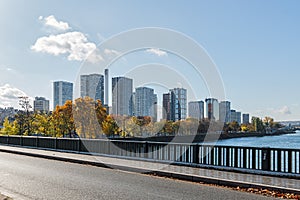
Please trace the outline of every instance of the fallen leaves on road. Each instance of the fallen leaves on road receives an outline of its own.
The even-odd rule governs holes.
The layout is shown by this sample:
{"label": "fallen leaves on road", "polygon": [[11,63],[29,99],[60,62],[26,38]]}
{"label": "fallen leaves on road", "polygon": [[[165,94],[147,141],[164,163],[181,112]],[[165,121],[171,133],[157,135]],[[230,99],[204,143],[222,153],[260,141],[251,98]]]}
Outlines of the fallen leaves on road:
{"label": "fallen leaves on road", "polygon": [[300,195],[289,193],[282,193],[278,191],[274,191],[266,189],[252,188],[243,188],[237,187],[233,189],[240,191],[253,193],[258,194],[259,194],[267,196],[270,196],[278,198],[287,199],[296,199],[300,200]]}

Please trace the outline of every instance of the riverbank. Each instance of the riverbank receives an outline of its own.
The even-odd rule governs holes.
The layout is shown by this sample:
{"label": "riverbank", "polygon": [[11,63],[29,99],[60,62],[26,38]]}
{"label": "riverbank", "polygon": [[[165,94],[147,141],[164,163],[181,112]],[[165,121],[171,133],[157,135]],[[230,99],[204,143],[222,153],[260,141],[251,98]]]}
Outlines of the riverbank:
{"label": "riverbank", "polygon": [[251,132],[242,132],[222,133],[223,134],[217,133],[208,133],[210,134],[205,133],[194,135],[188,135],[182,136],[184,135],[170,136],[164,136],[144,137],[138,137],[118,138],[114,138],[114,140],[126,140],[139,141],[164,142],[185,143],[193,143],[210,142],[218,140],[223,140],[236,138],[253,137],[275,136],[286,134],[293,134],[297,132],[293,131],[277,131],[277,132],[270,134],[272,133]]}

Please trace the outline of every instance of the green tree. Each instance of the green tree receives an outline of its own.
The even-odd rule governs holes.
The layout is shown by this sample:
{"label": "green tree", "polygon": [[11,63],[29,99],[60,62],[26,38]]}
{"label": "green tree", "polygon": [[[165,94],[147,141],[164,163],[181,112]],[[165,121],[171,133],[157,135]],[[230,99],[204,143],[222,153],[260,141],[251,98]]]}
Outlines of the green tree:
{"label": "green tree", "polygon": [[252,117],[252,123],[254,127],[254,130],[257,132],[265,132],[265,129],[263,121],[259,118],[257,117]]}

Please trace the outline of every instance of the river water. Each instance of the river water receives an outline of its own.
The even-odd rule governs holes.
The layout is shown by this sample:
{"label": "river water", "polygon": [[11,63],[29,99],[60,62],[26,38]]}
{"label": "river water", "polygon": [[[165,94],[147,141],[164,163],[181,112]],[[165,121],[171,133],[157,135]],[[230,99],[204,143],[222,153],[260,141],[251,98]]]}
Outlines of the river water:
{"label": "river water", "polygon": [[294,134],[288,134],[276,136],[253,137],[236,138],[217,141],[217,145],[236,146],[243,146],[260,147],[264,147],[283,148],[287,148],[300,149],[300,131],[298,131]]}

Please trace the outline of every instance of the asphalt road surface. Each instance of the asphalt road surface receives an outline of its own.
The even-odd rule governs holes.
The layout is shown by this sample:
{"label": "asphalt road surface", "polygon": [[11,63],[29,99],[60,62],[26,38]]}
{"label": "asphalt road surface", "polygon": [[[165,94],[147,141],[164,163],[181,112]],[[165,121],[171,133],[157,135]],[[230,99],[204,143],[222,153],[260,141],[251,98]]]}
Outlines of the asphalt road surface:
{"label": "asphalt road surface", "polygon": [[139,199],[193,199],[198,200],[203,199],[207,200],[228,199],[232,200],[249,199],[257,200],[264,199],[272,199],[263,196],[216,187],[182,181],[131,173],[91,166],[44,159],[0,152],[0,192],[16,199],[66,199],[71,200],[94,199],[128,199],[132,200]]}

